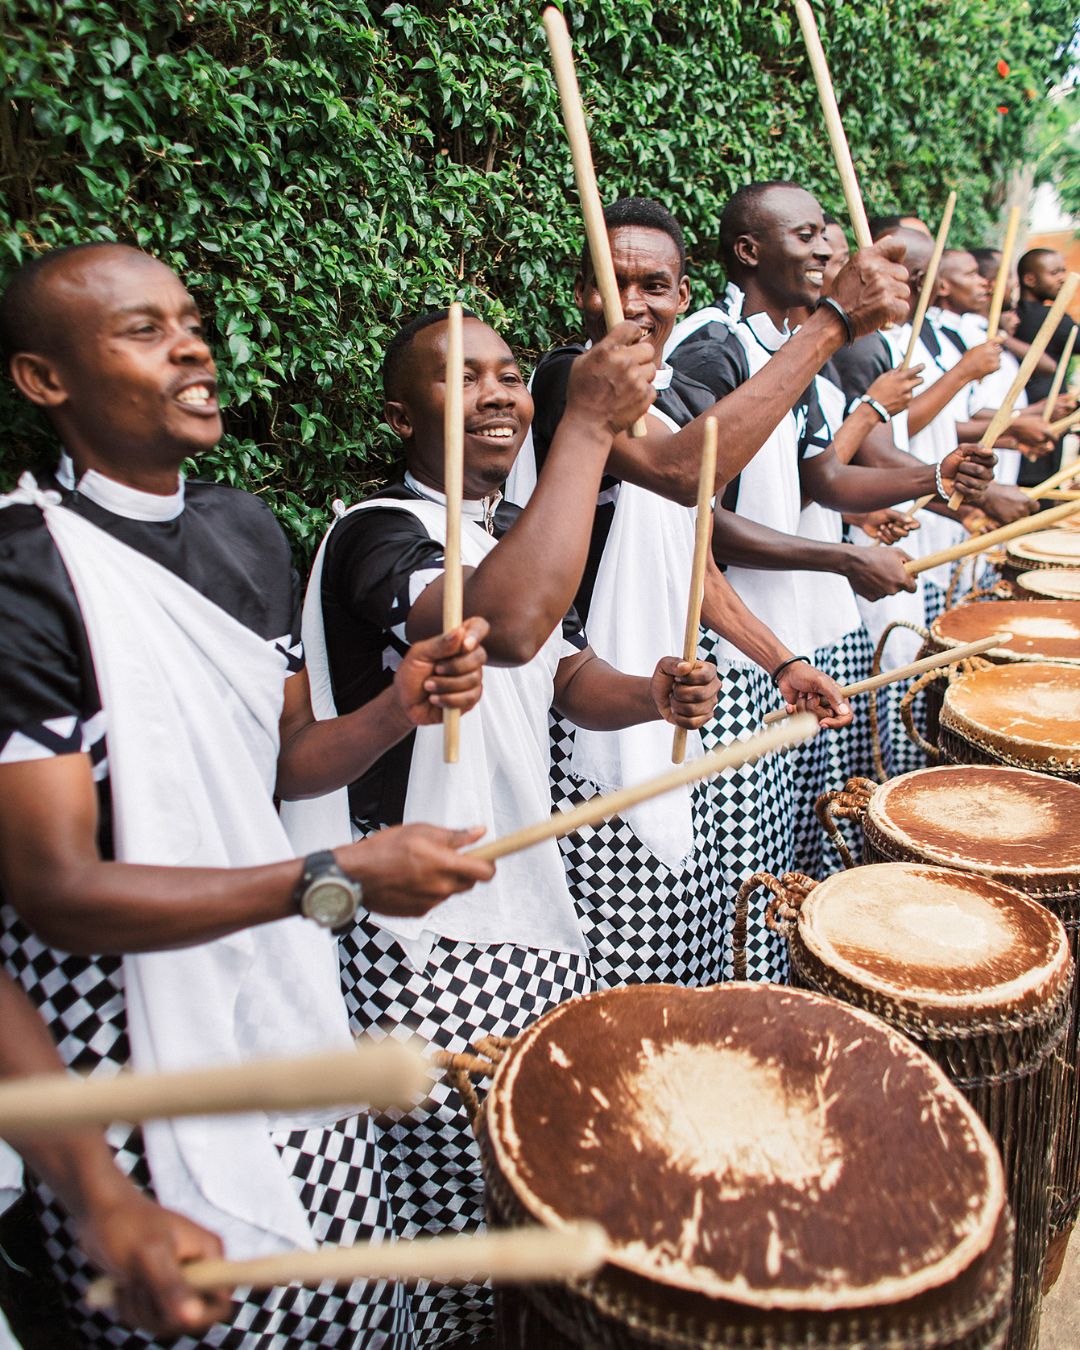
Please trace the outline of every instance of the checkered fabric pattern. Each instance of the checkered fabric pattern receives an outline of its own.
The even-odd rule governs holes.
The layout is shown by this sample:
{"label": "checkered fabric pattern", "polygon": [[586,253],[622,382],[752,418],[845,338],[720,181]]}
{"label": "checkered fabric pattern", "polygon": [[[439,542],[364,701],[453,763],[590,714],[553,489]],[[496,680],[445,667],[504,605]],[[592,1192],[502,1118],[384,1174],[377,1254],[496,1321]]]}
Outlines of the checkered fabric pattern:
{"label": "checkered fabric pattern", "polygon": [[[713,956],[713,982],[732,978],[731,934],[735,899],[742,882],[756,870],[780,873],[792,868],[794,787],[789,754],[775,755],[703,782],[694,802],[699,816],[696,832],[706,843],[699,857],[701,885],[713,904],[713,930],[717,940]],[[778,705],[778,696],[767,673],[756,667],[721,668],[721,692],[715,716],[702,730],[706,751],[748,736],[760,728],[764,715]],[[764,926],[765,897],[758,895],[749,917],[747,936],[747,977],[751,980],[785,983],[788,975],[788,957],[784,941]],[[704,629],[698,642],[701,659],[716,660],[717,637]]]}
{"label": "checkered fabric pattern", "polygon": [[[404,1288],[386,1283],[357,1281],[346,1287],[325,1283],[314,1288],[285,1287],[254,1293],[238,1289],[229,1324],[218,1323],[200,1338],[184,1336],[167,1341],[169,1350],[311,1350],[334,1347],[338,1350],[410,1350],[412,1343],[410,1312]],[[340,1245],[385,1238],[392,1230],[389,1202],[371,1120],[356,1115],[330,1127],[275,1134],[273,1138],[309,1215],[315,1240]],[[79,1250],[73,1225],[48,1188],[39,1184],[34,1195],[54,1270],[67,1300],[73,1328],[84,1346],[143,1350],[161,1345],[144,1333],[130,1331],[103,1314],[90,1312],[80,1300],[96,1272]],[[117,1161],[144,1189],[150,1189],[140,1135],[133,1131],[117,1150]]]}
{"label": "checkered fabric pattern", "polygon": [[[855,700],[855,715],[851,726],[840,730],[825,730],[811,741],[797,748],[792,755],[795,800],[794,843],[795,870],[819,879],[827,863],[833,863],[832,848],[826,849],[825,835],[814,813],[814,803],[823,792],[843,786],[851,776],[873,776],[870,727],[866,707],[866,697]],[[842,686],[867,678],[874,653],[866,629],[862,625],[833,644],[818,648],[813,655],[814,665]],[[861,848],[860,840],[853,839],[853,847],[858,854]]]}
{"label": "checkered fabric pattern", "polygon": [[[79,958],[46,947],[6,905],[0,912],[0,954],[9,973],[23,986],[44,1017],[67,1065],[94,1076],[114,1076],[130,1061],[122,960],[114,957]],[[357,1283],[348,1289],[272,1290],[237,1300],[231,1326],[217,1325],[199,1341],[187,1338],[169,1342],[170,1350],[195,1350],[196,1346],[220,1347],[224,1350],[299,1350],[303,1347],[337,1347],[341,1350],[409,1350],[412,1327],[405,1292],[397,1286]],[[393,1232],[386,1185],[372,1121],[356,1116],[333,1127],[274,1136],[320,1241],[347,1243],[387,1236]],[[155,1341],[88,1310],[78,1300],[97,1273],[78,1249],[74,1228],[48,1188],[38,1182],[32,1190],[51,1259],[81,1343],[89,1347],[152,1347]],[[112,1128],[108,1133],[119,1167],[144,1189],[153,1194],[140,1131]]]}
{"label": "checkered fabric pattern", "polygon": [[[343,985],[354,1032],[418,1037],[446,1051],[463,1052],[479,1037],[516,1035],[549,1009],[595,987],[589,962],[583,957],[504,944],[487,948],[438,938],[423,972],[411,970],[397,941],[363,917],[339,942]],[[382,1119],[377,1124],[379,1142],[385,1162],[398,1237],[482,1229],[484,1225],[484,1182],[478,1150],[467,1115],[455,1091],[439,1082],[423,1107],[399,1119]],[[467,1343],[491,1334],[493,1312],[491,1289],[479,1286],[454,1287],[420,1282],[410,1294],[418,1346],[445,1345],[460,1337]]]}
{"label": "checkered fabric pattern", "polygon": [[[695,986],[714,982],[713,898],[704,888],[698,856],[692,857],[685,868],[675,872],[657,859],[625,820],[615,817],[602,825],[568,835],[559,841],[570,889],[581,924],[598,986],[605,988],[648,982],[664,982]],[[575,727],[554,715],[551,720],[552,797],[554,809],[567,809],[598,794],[594,786],[574,779],[571,769]],[[706,843],[699,833],[694,837],[698,850]]]}

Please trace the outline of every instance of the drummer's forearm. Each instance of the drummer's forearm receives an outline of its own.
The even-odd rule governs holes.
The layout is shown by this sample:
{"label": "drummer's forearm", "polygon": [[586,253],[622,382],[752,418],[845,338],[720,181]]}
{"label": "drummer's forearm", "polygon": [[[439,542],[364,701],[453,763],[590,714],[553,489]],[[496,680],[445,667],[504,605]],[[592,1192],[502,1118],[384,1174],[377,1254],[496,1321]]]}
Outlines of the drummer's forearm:
{"label": "drummer's forearm", "polygon": [[631,676],[618,671],[588,649],[562,662],[556,678],[554,708],[575,725],[588,730],[612,731],[660,719],[660,714],[651,694],[651,680],[647,677]]}
{"label": "drummer's forearm", "polygon": [[757,665],[769,673],[794,655],[767,626],[749,609],[735,590],[713,564],[706,572],[701,624],[725,639]]}

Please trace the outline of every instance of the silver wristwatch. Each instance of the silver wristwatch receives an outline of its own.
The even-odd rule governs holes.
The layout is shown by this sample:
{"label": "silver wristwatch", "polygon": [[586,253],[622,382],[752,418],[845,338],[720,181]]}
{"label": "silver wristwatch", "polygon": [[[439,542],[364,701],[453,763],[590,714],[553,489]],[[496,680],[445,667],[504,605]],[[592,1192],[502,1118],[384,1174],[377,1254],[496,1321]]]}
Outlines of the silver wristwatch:
{"label": "silver wristwatch", "polygon": [[331,851],[321,851],[307,856],[304,861],[304,870],[295,893],[298,909],[302,915],[324,928],[332,929],[340,927],[352,921],[363,898],[362,886],[347,875],[338,865]]}

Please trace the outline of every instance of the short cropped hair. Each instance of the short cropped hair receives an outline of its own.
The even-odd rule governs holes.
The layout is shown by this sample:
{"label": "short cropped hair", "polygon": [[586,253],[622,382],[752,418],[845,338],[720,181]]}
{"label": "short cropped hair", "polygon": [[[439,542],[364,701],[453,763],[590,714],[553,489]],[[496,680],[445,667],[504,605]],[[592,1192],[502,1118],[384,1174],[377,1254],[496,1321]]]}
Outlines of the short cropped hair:
{"label": "short cropped hair", "polygon": [[1030,270],[1035,263],[1044,257],[1053,256],[1056,250],[1040,247],[1029,249],[1019,260],[1017,266],[1017,277],[1022,280],[1025,273]]}
{"label": "short cropped hair", "polygon": [[[656,200],[639,197],[618,198],[604,209],[603,216],[606,227],[609,232],[621,227],[633,227],[653,229],[667,234],[678,250],[680,278],[685,274],[687,253],[684,235],[679,223],[669,210]],[[582,251],[580,263],[580,276],[585,277],[591,276],[593,271],[590,251],[586,240]]]}
{"label": "short cropped hair", "polygon": [[774,189],[795,189],[805,191],[800,184],[782,180],[771,180],[746,184],[737,189],[725,205],[721,214],[719,229],[721,257],[729,276],[733,267],[738,266],[734,250],[738,238],[759,228],[761,221],[761,204],[766,195]]}
{"label": "short cropped hair", "polygon": [[95,249],[125,247],[112,241],[89,241],[52,249],[26,262],[14,273],[0,298],[0,353],[6,361],[20,351],[34,351],[47,355],[54,354],[61,340],[45,297],[45,285],[48,274],[58,263],[80,253]]}
{"label": "short cropped hair", "polygon": [[[401,325],[387,346],[382,365],[382,379],[384,399],[393,399],[397,397],[408,352],[416,336],[429,327],[448,319],[450,309],[444,308],[415,315]],[[463,317],[476,318],[476,314],[470,310],[463,310]]]}
{"label": "short cropped hair", "polygon": [[876,242],[881,238],[895,231],[900,226],[904,216],[900,214],[893,214],[889,215],[878,215],[870,217],[868,221],[868,226],[872,240]]}

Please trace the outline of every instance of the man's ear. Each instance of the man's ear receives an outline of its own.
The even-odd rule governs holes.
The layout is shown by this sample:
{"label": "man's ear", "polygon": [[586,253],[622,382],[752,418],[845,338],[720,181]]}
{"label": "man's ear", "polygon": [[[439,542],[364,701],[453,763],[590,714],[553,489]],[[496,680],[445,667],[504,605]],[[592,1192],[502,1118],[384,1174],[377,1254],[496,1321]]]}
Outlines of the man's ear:
{"label": "man's ear", "polygon": [[579,272],[575,279],[574,288],[574,302],[579,310],[584,310],[585,288],[585,283],[582,274]]}
{"label": "man's ear", "polygon": [[751,234],[747,233],[737,237],[733,249],[734,255],[740,264],[744,267],[756,270],[760,260],[760,250],[758,240]]}
{"label": "man's ear", "polygon": [[685,275],[680,278],[678,289],[679,299],[676,313],[681,314],[685,313],[689,307],[691,291],[689,276]]}
{"label": "man's ear", "polygon": [[30,402],[41,408],[56,408],[68,401],[68,393],[61,375],[54,361],[46,356],[29,352],[18,352],[13,355],[8,366],[13,380],[22,395]]}
{"label": "man's ear", "polygon": [[384,405],[384,417],[388,424],[397,436],[403,440],[410,440],[414,431],[410,413],[406,403],[398,401],[386,401]]}

